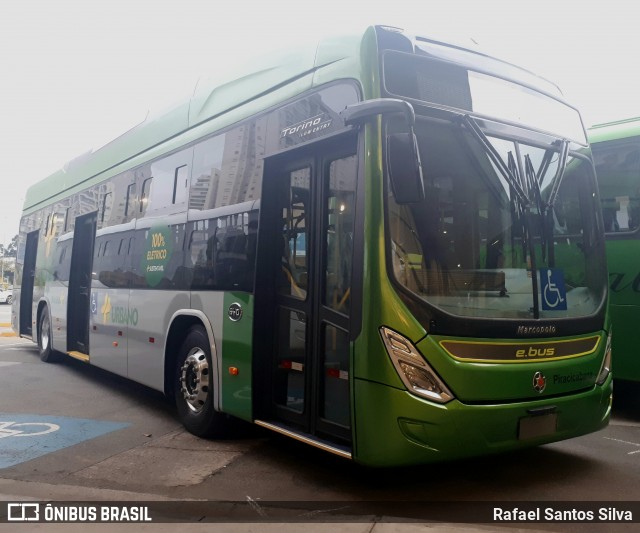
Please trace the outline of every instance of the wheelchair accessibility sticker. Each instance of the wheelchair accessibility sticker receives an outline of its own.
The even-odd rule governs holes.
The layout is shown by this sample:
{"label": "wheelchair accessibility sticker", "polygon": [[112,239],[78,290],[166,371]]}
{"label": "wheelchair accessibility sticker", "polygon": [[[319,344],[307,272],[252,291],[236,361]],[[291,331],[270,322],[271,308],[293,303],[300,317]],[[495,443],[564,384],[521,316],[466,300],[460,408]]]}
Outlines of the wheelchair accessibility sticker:
{"label": "wheelchair accessibility sticker", "polygon": [[0,413],[0,469],[9,467],[108,433],[128,426],[130,424],[113,422],[49,416]]}
{"label": "wheelchair accessibility sticker", "polygon": [[542,309],[550,311],[557,310],[567,310],[567,303],[565,286],[564,281],[563,270],[547,268],[540,271],[542,302]]}

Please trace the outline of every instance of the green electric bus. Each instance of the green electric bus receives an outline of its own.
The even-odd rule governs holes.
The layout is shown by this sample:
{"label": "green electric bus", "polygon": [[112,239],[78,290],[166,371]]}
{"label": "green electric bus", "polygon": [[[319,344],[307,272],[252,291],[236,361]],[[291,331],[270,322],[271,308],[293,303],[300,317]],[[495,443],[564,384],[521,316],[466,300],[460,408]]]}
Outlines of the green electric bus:
{"label": "green electric bus", "polygon": [[592,126],[587,133],[591,143],[602,205],[609,273],[610,314],[615,330],[614,352],[615,356],[615,378],[640,382],[640,365],[637,361],[635,330],[640,310],[640,266],[634,255],[638,250],[640,230],[640,117]]}
{"label": "green electric bus", "polygon": [[396,28],[376,26],[351,36],[335,37],[262,60],[255,69],[227,82],[198,86],[190,99],[162,116],[150,118],[102,148],[28,189],[21,223],[12,324],[20,335],[37,341],[44,362],[65,354],[154,388],[175,399],[178,414],[188,430],[199,436],[222,436],[237,417],[366,465],[407,465],[512,450],[578,436],[605,427],[611,410],[610,337],[604,234],[592,159],[580,115],[551,83],[523,69],[468,48],[414,35]]}

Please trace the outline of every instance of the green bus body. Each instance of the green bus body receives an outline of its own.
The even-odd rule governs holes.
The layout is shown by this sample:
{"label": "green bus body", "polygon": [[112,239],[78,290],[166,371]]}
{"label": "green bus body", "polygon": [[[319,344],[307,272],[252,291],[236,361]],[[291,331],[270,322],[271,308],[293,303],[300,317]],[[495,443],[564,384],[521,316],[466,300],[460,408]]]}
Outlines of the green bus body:
{"label": "green bus body", "polygon": [[587,131],[594,155],[603,211],[611,224],[605,228],[608,267],[609,271],[610,313],[615,332],[613,347],[616,379],[640,381],[640,366],[637,361],[635,342],[636,321],[640,310],[640,272],[634,251],[638,246],[638,237],[637,210],[640,203],[640,119],[634,118],[594,126]]}
{"label": "green bus body", "polygon": [[[578,113],[564,103],[555,87],[528,72],[476,52],[410,36],[394,28],[371,27],[359,35],[323,41],[316,47],[261,61],[251,73],[225,83],[198,87],[192,99],[162,116],[149,119],[95,153],[82,157],[28,190],[21,224],[12,320],[15,331],[38,342],[44,361],[63,352],[176,397],[179,413],[189,430],[200,435],[220,435],[230,414],[370,466],[408,465],[514,450],[586,434],[607,426],[611,410],[610,340],[602,219],[591,204],[597,200],[592,162]],[[424,190],[410,203],[396,201],[393,190],[408,183],[405,161],[395,170],[390,142],[404,142],[411,115],[415,109],[415,144],[403,145],[410,158],[421,156]],[[490,97],[495,88],[559,114],[555,123],[534,112],[519,118]],[[373,112],[360,106],[371,100]]]}

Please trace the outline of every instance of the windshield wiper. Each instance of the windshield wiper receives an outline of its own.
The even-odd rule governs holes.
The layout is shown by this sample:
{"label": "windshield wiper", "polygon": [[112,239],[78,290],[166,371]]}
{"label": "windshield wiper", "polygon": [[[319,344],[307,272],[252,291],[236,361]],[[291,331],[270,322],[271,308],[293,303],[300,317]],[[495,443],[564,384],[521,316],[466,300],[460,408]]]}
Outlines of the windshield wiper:
{"label": "windshield wiper", "polygon": [[525,173],[529,190],[533,191],[534,201],[540,213],[544,212],[543,211],[543,203],[541,191],[539,178],[540,174],[536,174],[529,154],[525,154]]}
{"label": "windshield wiper", "polygon": [[[522,250],[523,257],[527,257],[527,245],[528,241],[527,236],[527,230],[528,226],[526,222],[526,213],[527,205],[525,205],[521,202],[517,202],[515,206],[513,200],[511,200],[512,210],[512,216],[519,226],[521,234]],[[518,183],[522,183],[519,169],[512,151],[508,151],[508,163],[507,167]],[[510,187],[511,196],[514,197],[514,191],[513,187]],[[527,198],[527,204],[530,202]]]}
{"label": "windshield wiper", "polygon": [[484,149],[484,150],[496,167],[513,190],[521,206],[524,208],[529,205],[529,200],[525,192],[517,178],[508,166],[504,162],[502,158],[488,139],[477,123],[475,119],[469,115],[464,115],[461,120],[467,127]]}
{"label": "windshield wiper", "polygon": [[[547,210],[551,209],[554,205],[557,198],[567,164],[569,144],[567,138],[553,142],[554,145],[561,145],[558,166],[556,174],[552,180],[552,186],[546,206]],[[545,174],[539,174],[539,176],[543,176]],[[549,150],[548,153],[552,153]],[[545,158],[546,160],[546,153]]]}
{"label": "windshield wiper", "polygon": [[555,261],[553,243],[553,220],[552,216],[553,208],[557,199],[559,191],[567,164],[569,143],[566,139],[554,141],[553,146],[561,145],[558,166],[555,176],[552,178],[551,189],[547,202],[543,201],[540,185],[549,167],[555,151],[551,149],[547,149],[541,163],[537,173],[535,171],[529,155],[525,155],[525,170],[528,188],[534,191],[534,199],[540,214],[542,227],[541,244],[544,262],[548,256],[549,266],[553,267]]}
{"label": "windshield wiper", "polygon": [[[552,240],[553,235],[552,232],[553,228],[549,224],[549,211],[543,202],[540,184],[540,174],[536,174],[529,154],[525,154],[525,172],[528,189],[533,192],[533,198],[538,209],[538,213],[542,229],[541,236],[542,259],[545,263],[547,254],[551,262],[553,253]],[[544,157],[540,170],[546,171],[548,167],[549,163],[544,164],[548,153]],[[549,156],[548,161],[551,161]]]}
{"label": "windshield wiper", "polygon": [[[469,115],[463,115],[462,121],[480,144],[495,166],[503,176],[517,200],[516,211],[522,231],[523,255],[531,272],[533,306],[532,310],[534,319],[540,318],[540,309],[538,292],[538,277],[534,273],[537,265],[530,224],[532,202],[529,198],[520,179],[519,165],[510,151],[507,165],[479,126],[474,118]],[[526,185],[529,190],[533,190],[538,210],[542,209],[541,193],[536,192],[540,187],[534,170],[532,175],[533,179]],[[529,162],[532,171],[534,166]]]}

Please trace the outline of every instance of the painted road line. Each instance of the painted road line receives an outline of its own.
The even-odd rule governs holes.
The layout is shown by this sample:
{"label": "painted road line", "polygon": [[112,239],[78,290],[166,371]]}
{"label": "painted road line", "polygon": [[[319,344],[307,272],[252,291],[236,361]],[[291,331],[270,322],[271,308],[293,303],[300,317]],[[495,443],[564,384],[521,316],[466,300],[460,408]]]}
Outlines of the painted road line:
{"label": "painted road line", "polygon": [[131,424],[114,422],[31,414],[0,413],[0,469],[7,468],[59,450],[103,435],[129,426]]}
{"label": "painted road line", "polygon": [[[637,443],[609,437],[602,437],[605,439],[617,442],[634,446],[638,448],[640,448],[640,443]],[[628,455],[632,455],[638,453],[640,453],[640,449],[631,452],[627,452]]]}
{"label": "painted road line", "polygon": [[8,344],[0,344],[0,349],[18,347],[26,348],[27,347],[35,347],[36,345],[29,341],[25,339],[25,341],[16,343]]}
{"label": "painted road line", "polygon": [[[14,337],[18,335],[14,332],[15,331],[10,330],[8,331],[0,331],[0,337]],[[0,328],[11,328],[11,323],[9,322],[0,322]]]}

